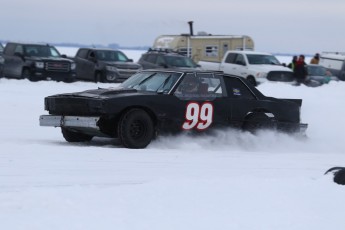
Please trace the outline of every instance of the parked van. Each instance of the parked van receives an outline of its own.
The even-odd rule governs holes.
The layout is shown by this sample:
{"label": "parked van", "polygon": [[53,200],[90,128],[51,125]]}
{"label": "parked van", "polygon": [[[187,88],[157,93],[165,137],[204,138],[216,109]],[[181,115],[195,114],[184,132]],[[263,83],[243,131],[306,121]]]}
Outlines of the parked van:
{"label": "parked van", "polygon": [[254,50],[254,42],[252,38],[248,36],[244,35],[212,35],[205,33],[199,33],[196,35],[189,34],[173,35],[162,35],[157,37],[154,42],[153,47],[155,49],[168,49],[179,53],[192,58],[195,62],[202,61],[220,62],[224,55],[228,50]]}
{"label": "parked van", "polygon": [[336,76],[341,80],[345,80],[345,52],[324,52],[320,55],[320,59],[319,64],[323,66],[329,70],[332,74],[332,75]]}

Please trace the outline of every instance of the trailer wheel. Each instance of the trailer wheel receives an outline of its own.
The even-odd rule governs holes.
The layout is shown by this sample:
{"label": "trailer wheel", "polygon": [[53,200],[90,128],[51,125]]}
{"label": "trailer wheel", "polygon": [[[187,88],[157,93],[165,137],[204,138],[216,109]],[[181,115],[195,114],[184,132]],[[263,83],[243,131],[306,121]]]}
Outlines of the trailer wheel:
{"label": "trailer wheel", "polygon": [[117,129],[119,138],[121,143],[126,147],[135,149],[144,148],[149,144],[154,137],[155,130],[154,125],[152,119],[148,113],[141,109],[130,109],[123,114],[119,121]]}
{"label": "trailer wheel", "polygon": [[67,142],[89,142],[94,137],[89,135],[77,132],[75,132],[63,127],[61,127],[62,134],[64,138]]}

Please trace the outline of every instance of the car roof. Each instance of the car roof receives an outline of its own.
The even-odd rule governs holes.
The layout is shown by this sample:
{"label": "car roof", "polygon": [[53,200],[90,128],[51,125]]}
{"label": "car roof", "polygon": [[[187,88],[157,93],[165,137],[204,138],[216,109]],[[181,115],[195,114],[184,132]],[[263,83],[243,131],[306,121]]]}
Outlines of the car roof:
{"label": "car roof", "polygon": [[28,45],[34,45],[38,46],[36,45],[41,46],[51,46],[49,47],[54,46],[46,43],[33,43],[19,42],[9,42],[6,44],[13,44]]}
{"label": "car roof", "polygon": [[97,51],[118,51],[120,50],[109,48],[96,48],[92,47],[92,48],[91,48],[84,47],[80,49],[85,49]]}
{"label": "car roof", "polygon": [[246,50],[232,50],[227,52],[231,53],[235,53],[248,54],[255,54],[268,55],[272,55],[271,53],[265,52],[252,51]]}

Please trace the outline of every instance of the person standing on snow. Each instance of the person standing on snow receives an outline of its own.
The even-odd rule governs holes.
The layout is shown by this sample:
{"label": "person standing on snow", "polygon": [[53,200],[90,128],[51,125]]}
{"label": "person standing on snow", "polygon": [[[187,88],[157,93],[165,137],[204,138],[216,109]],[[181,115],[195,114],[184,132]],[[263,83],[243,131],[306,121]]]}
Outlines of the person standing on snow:
{"label": "person standing on snow", "polygon": [[297,61],[296,61],[294,69],[293,68],[295,78],[298,84],[305,82],[306,78],[308,74],[307,72],[305,60],[305,56],[304,55],[300,55]]}
{"label": "person standing on snow", "polygon": [[311,58],[310,64],[319,64],[319,61],[320,57],[319,53],[316,53],[312,59]]}
{"label": "person standing on snow", "polygon": [[295,65],[297,61],[297,56],[293,56],[291,63],[289,63],[287,67],[291,69],[292,70],[294,70]]}

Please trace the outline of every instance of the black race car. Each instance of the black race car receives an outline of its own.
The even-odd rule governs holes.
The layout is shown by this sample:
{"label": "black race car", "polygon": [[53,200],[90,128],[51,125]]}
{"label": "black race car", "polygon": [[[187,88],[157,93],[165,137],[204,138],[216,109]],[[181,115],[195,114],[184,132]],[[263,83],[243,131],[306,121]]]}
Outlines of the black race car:
{"label": "black race car", "polygon": [[304,133],[308,124],[300,124],[300,117],[301,99],[278,99],[270,97],[266,97],[244,79],[224,74],[220,72],[215,72],[192,70],[144,70],[134,75],[124,82],[118,88],[103,88],[74,93],[68,93],[45,97],[45,108],[50,115],[40,115],[40,126],[48,126],[61,127],[64,138],[69,142],[75,142],[90,141],[94,136],[118,138],[124,147],[133,148],[145,148],[156,135],[164,133],[177,133],[183,131],[193,131],[197,133],[218,128],[235,127],[255,132],[258,128],[269,128],[291,132]]}

